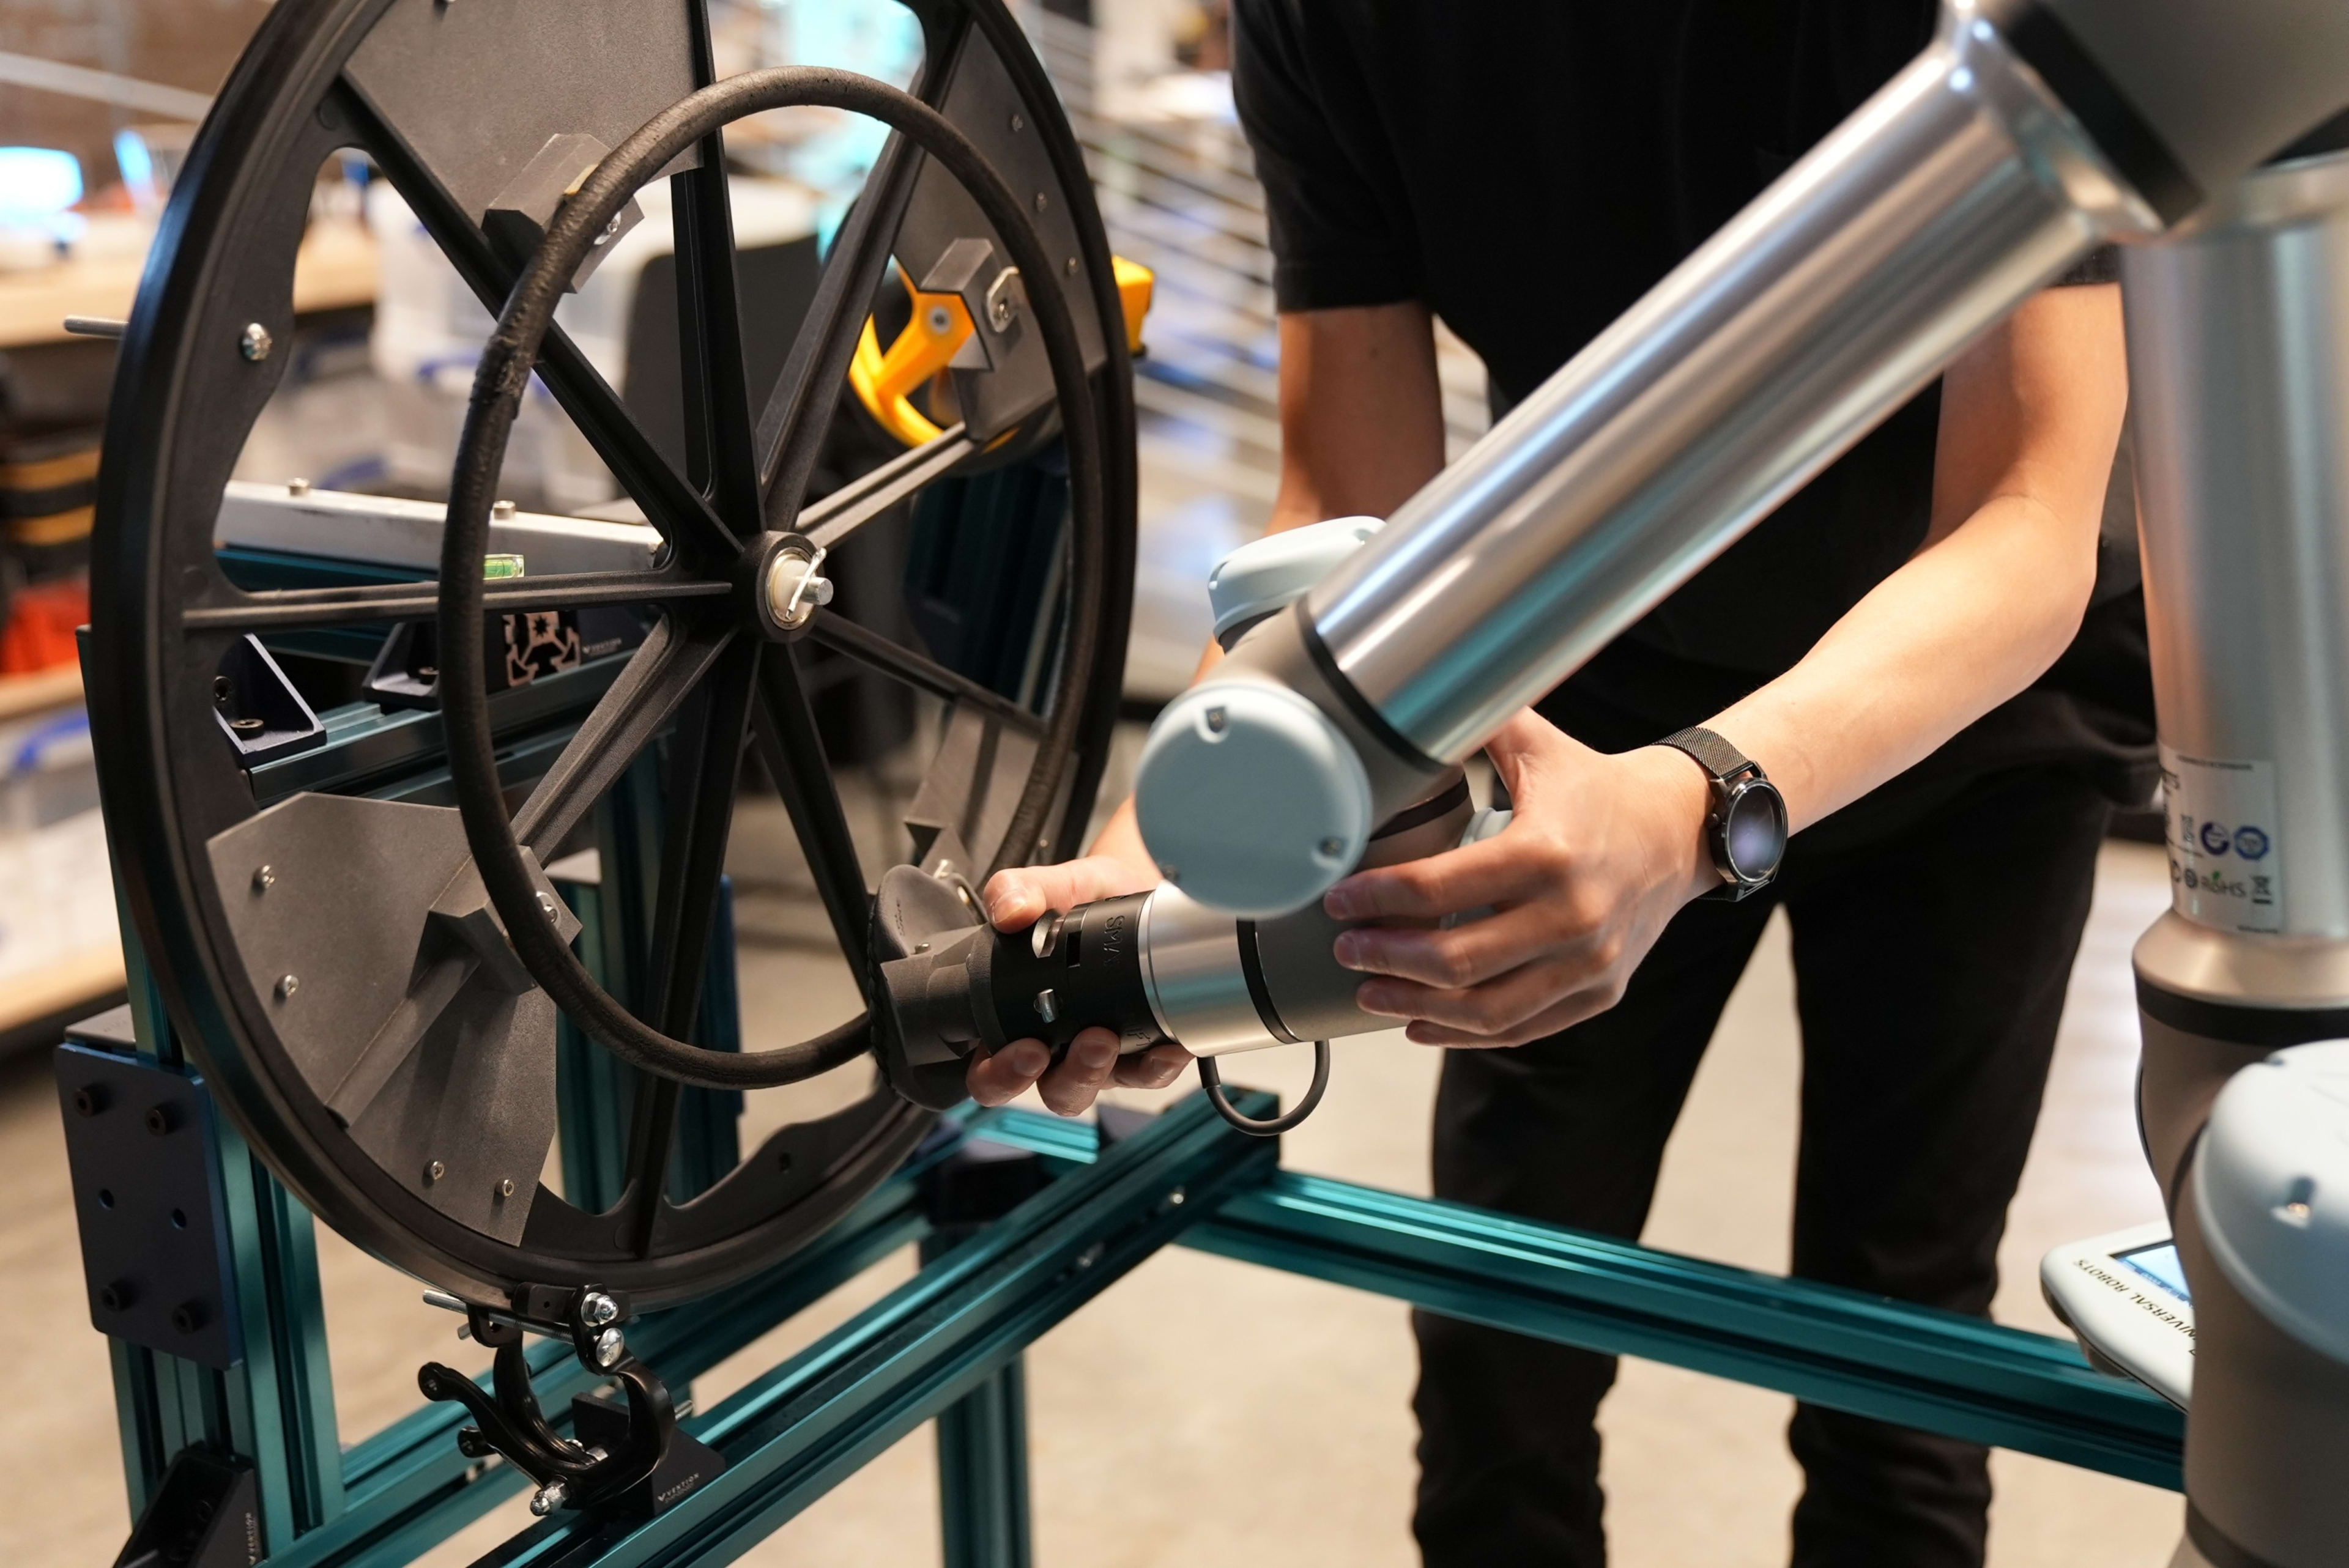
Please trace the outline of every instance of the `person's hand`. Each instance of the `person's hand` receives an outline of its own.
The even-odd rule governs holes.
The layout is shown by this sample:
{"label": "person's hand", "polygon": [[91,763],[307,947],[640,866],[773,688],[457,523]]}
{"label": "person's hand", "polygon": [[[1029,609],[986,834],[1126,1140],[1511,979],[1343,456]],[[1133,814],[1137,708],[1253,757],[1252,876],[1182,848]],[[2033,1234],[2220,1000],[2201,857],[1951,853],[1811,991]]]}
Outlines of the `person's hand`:
{"label": "person's hand", "polygon": [[[1052,1064],[1048,1046],[1034,1037],[1010,1042],[992,1055],[974,1057],[967,1071],[967,1090],[982,1106],[1007,1104],[1033,1085],[1048,1109],[1063,1116],[1081,1115],[1107,1086],[1159,1088],[1172,1083],[1192,1058],[1179,1045],[1163,1043],[1130,1056],[1120,1056],[1118,1035],[1104,1026],[1081,1030],[1058,1065]],[[981,896],[991,925],[1004,933],[1024,930],[1050,912],[1066,912],[1086,903],[1148,889],[1160,881],[1154,870],[1115,856],[1098,854],[1059,865],[1006,870],[990,878]]]}
{"label": "person's hand", "polygon": [[1363,1011],[1411,1021],[1407,1037],[1432,1046],[1497,1047],[1524,1044],[1602,1012],[1620,999],[1630,975],[1681,906],[1719,881],[1702,845],[1710,789],[1702,771],[1681,752],[1655,747],[1615,756],[1594,752],[1529,711],[1519,714],[1486,748],[1516,809],[1510,825],[1492,839],[1415,861],[1355,873],[1325,894],[1324,908],[1334,919],[1430,921],[1490,907],[1494,914],[1448,930],[1375,925],[1343,933],[1334,945],[1339,963],[1370,975],[1356,996]]}

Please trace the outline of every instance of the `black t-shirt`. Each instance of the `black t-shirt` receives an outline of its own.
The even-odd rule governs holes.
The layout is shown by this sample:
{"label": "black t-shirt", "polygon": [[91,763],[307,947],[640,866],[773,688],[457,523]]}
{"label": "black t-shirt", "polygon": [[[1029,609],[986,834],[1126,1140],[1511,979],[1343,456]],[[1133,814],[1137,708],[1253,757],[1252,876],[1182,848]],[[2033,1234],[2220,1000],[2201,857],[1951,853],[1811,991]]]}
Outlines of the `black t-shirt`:
{"label": "black t-shirt", "polygon": [[[1235,98],[1265,187],[1279,307],[1298,311],[1422,300],[1485,360],[1497,407],[1516,402],[1542,382],[1926,46],[1939,10],[1930,0],[1233,0]],[[1939,408],[1938,385],[1916,397],[1573,676],[1542,707],[1565,728],[1605,750],[1634,748],[1706,717],[1790,667],[1861,597],[1914,554],[1928,532]],[[2116,799],[2142,800],[2151,790],[2151,706],[2129,497],[2115,496],[2095,600],[2079,642],[2038,685],[1972,727],[1931,760],[1835,819],[1837,834],[1889,826],[1988,769],[2046,761],[2086,769]],[[2066,281],[2108,281],[2108,257]]]}

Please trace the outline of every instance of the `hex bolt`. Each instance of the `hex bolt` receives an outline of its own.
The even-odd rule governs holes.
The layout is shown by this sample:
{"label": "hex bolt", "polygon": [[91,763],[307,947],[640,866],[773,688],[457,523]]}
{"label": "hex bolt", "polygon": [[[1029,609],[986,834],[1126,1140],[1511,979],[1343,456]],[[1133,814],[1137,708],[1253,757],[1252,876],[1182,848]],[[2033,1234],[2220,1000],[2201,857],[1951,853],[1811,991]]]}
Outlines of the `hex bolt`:
{"label": "hex bolt", "polygon": [[274,884],[276,880],[273,866],[265,863],[254,869],[252,879],[253,889],[256,893],[266,892]]}
{"label": "hex bolt", "polygon": [[581,1300],[580,1312],[582,1319],[588,1326],[601,1328],[615,1322],[618,1315],[618,1305],[611,1296],[602,1292],[590,1292]]}
{"label": "hex bolt", "polygon": [[298,975],[289,973],[281,976],[274,988],[276,995],[282,1000],[289,999],[295,995],[299,987]]}
{"label": "hex bolt", "polygon": [[999,273],[989,286],[985,302],[987,317],[991,328],[999,334],[1007,330],[1017,318],[1019,312],[1019,298],[1011,290],[1019,274],[1017,267],[1007,267]]}
{"label": "hex bolt", "polygon": [[512,519],[517,513],[516,504],[510,500],[500,499],[492,503],[492,515],[495,521],[507,521]]}
{"label": "hex bolt", "polygon": [[173,1130],[177,1119],[171,1108],[165,1104],[158,1104],[150,1108],[144,1116],[143,1124],[150,1134],[160,1137],[166,1135]]}
{"label": "hex bolt", "polygon": [[595,1360],[599,1366],[607,1368],[616,1366],[626,1352],[624,1337],[617,1326],[603,1329],[595,1341]]}
{"label": "hex bolt", "polygon": [[533,1496],[529,1509],[534,1517],[544,1518],[564,1506],[568,1496],[564,1482],[556,1481],[541,1488]]}
{"label": "hex bolt", "polygon": [[428,1184],[437,1182],[446,1176],[447,1168],[442,1161],[436,1159],[429,1162],[425,1171],[425,1175]]}
{"label": "hex bolt", "polygon": [[288,480],[286,488],[290,497],[300,498],[308,495],[312,488],[309,479],[297,477]]}
{"label": "hex bolt", "polygon": [[255,322],[249,324],[243,328],[239,339],[238,347],[243,357],[249,362],[258,363],[267,359],[274,346],[274,337],[263,324]]}

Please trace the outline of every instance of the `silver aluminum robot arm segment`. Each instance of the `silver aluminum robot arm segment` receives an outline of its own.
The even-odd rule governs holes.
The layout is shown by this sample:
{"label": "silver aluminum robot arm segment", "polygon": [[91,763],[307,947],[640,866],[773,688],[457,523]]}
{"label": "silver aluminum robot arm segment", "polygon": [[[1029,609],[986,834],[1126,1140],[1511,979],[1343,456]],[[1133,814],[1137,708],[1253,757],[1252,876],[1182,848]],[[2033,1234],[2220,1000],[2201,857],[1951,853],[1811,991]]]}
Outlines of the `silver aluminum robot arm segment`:
{"label": "silver aluminum robot arm segment", "polygon": [[[2169,154],[2164,136],[2212,119],[2200,98],[2160,120],[2137,114],[2089,52],[2159,22],[2178,50],[2204,48],[2238,11],[2292,12],[2302,42],[2340,43],[2330,67],[2349,99],[2349,22],[2297,0],[2217,9],[2178,3],[2139,7],[2134,31],[2097,4],[2001,7],[1997,21],[1969,0],[1949,5],[1931,47],[1397,515],[1384,531],[1315,591],[1299,614],[1269,621],[1244,638],[1216,676],[1168,708],[1146,749],[1137,791],[1142,831],[1154,856],[1195,899],[1261,914],[1309,903],[1354,863],[1367,830],[1672,591],[1928,381],[1972,340],[2101,240],[2153,233],[2211,179],[2249,165],[2240,125],[2189,160]],[[2336,107],[2297,65],[2287,104],[2266,103],[2264,82],[2232,95],[2271,151]],[[2026,66],[2002,26],[2036,42]],[[2141,57],[2133,81],[2161,79]]]}

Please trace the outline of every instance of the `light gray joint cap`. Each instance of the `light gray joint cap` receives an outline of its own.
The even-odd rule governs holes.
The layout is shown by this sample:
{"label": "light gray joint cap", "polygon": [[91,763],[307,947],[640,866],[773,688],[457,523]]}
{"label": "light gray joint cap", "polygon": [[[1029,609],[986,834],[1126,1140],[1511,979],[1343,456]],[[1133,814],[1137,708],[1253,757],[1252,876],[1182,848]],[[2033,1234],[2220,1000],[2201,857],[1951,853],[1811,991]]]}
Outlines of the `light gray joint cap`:
{"label": "light gray joint cap", "polygon": [[2195,1164],[2192,1188],[2209,1250],[2232,1284],[2271,1321],[2323,1355],[2349,1363],[2349,1040],[2292,1047],[2236,1074],[2215,1103]]}
{"label": "light gray joint cap", "polygon": [[1229,552],[1218,562],[1207,579],[1216,639],[1228,647],[1227,635],[1300,598],[1383,526],[1382,519],[1358,516],[1340,518],[1266,535]]}
{"label": "light gray joint cap", "polygon": [[1371,795],[1364,767],[1338,728],[1311,702],[1281,686],[1254,679],[1223,679],[1196,686],[1169,705],[1154,726],[1140,760],[1136,789],[1137,818],[1145,844],[1167,878],[1200,904],[1244,918],[1270,918],[1309,905],[1359,861],[1371,830]]}

